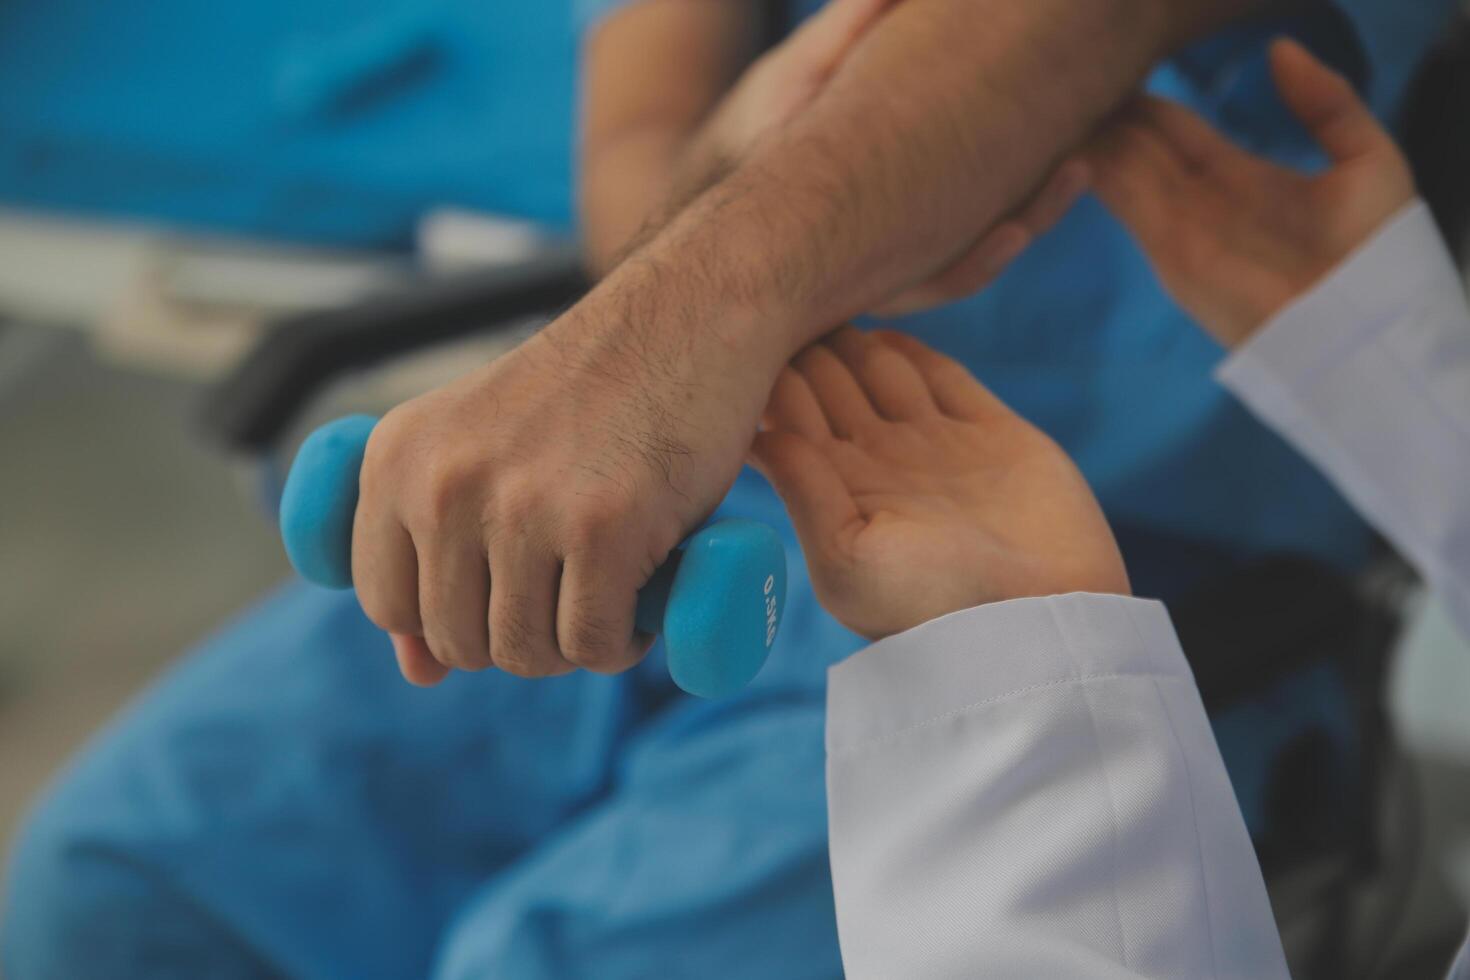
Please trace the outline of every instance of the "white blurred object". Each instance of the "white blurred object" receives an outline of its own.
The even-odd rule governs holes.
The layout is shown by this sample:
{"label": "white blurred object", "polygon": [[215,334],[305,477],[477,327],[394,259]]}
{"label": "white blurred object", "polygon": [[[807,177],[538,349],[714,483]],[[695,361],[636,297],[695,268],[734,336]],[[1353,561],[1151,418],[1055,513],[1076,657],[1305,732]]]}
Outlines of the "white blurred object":
{"label": "white blurred object", "polygon": [[136,227],[99,225],[10,210],[0,210],[0,314],[29,323],[86,326],[93,324],[111,300],[142,268],[157,236]]}
{"label": "white blurred object", "polygon": [[370,291],[390,287],[394,281],[408,279],[415,270],[406,259],[371,253],[339,252],[250,245],[176,241],[156,250],[151,261],[158,288],[171,300],[188,305],[227,307],[263,313],[286,313],[337,306],[356,300]]}
{"label": "white blurred object", "polygon": [[459,209],[442,208],[429,211],[420,221],[417,231],[417,250],[423,267],[434,272],[456,271],[468,268],[493,266],[528,260],[546,249],[550,241],[541,227],[532,223]]}
{"label": "white blurred object", "polygon": [[1423,753],[1449,760],[1470,761],[1470,645],[1455,627],[1441,602],[1427,595],[1413,605],[1397,656],[1393,660],[1388,685],[1388,703],[1402,742],[1415,753]]}
{"label": "white blurred object", "polygon": [[[0,208],[0,316],[86,330],[107,359],[137,369],[207,381],[229,372],[257,341],[265,324],[284,315],[348,304],[417,276],[492,267],[531,259],[549,246],[549,238],[535,224],[455,209],[436,209],[425,214],[416,231],[417,255],[348,250],[330,250],[160,231],[149,227],[73,220]],[[436,350],[408,373],[417,377],[419,371],[439,379],[473,359]],[[515,340],[509,334],[484,345],[473,339],[467,342],[475,358]]]}

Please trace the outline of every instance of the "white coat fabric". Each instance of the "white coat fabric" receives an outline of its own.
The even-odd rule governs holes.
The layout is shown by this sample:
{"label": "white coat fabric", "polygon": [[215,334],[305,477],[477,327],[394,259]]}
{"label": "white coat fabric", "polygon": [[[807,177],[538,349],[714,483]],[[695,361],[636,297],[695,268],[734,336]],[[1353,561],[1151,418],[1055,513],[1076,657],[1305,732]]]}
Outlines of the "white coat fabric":
{"label": "white coat fabric", "polygon": [[[1082,594],[1011,601],[960,612],[878,643],[831,670],[828,695],[827,770],[832,868],[843,961],[851,980],[946,980],[950,978],[1285,978],[1287,970],[1260,871],[1188,665],[1162,605],[1134,598]],[[1420,571],[1470,631],[1470,317],[1460,279],[1424,205],[1415,203],[1303,299],[1286,309],[1224,364],[1218,377],[1259,417],[1315,462]],[[1470,952],[1461,954],[1451,978],[1470,980]]]}

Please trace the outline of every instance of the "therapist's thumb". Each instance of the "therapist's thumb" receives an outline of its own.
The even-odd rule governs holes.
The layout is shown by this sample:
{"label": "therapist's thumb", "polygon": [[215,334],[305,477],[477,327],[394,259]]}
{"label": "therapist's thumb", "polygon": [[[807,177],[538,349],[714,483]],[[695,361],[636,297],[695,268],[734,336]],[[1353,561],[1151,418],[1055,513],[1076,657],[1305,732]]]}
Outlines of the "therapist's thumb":
{"label": "therapist's thumb", "polygon": [[833,464],[818,447],[806,438],[789,431],[765,431],[756,436],[749,455],[750,462],[771,484],[786,506],[808,562],[830,563],[836,559],[841,534],[860,514],[850,492]]}
{"label": "therapist's thumb", "polygon": [[1378,122],[1347,79],[1332,70],[1296,41],[1284,39],[1273,44],[1270,53],[1272,70],[1283,101],[1333,161],[1339,163],[1363,157],[1393,145],[1391,138]]}

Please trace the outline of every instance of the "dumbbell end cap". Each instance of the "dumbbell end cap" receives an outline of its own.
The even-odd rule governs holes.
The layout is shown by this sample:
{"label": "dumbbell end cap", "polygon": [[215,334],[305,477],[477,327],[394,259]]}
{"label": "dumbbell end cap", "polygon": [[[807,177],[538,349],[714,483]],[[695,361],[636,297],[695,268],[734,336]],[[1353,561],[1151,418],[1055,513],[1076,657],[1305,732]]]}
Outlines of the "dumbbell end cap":
{"label": "dumbbell end cap", "polygon": [[309,435],[300,448],[283,489],[279,517],[280,529],[287,556],[298,573],[308,581],[327,588],[348,589],[352,588],[351,563],[352,528],[358,497],[358,479],[367,442],[377,419],[366,415],[353,415],[328,423]]}
{"label": "dumbbell end cap", "polygon": [[764,524],[743,520],[725,520],[704,529],[690,539],[671,589],[663,625],[670,675],[680,688],[699,697],[718,698],[732,694],[746,686],[761,670],[777,635],[785,604],[787,580],[785,548],[776,532]]}

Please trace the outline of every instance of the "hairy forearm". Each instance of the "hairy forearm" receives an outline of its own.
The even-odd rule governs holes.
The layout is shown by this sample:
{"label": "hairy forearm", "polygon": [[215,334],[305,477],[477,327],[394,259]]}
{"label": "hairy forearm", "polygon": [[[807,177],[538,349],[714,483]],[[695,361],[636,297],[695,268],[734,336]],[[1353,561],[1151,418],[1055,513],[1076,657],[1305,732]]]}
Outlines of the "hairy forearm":
{"label": "hairy forearm", "polygon": [[1058,158],[1076,144],[1135,87],[1145,72],[1190,24],[1176,16],[1181,9],[1196,9],[1201,21],[1247,5],[1248,0],[1046,0],[905,0],[856,48],[819,99],[794,122],[757,145],[731,173],[696,200],[617,272],[605,295],[637,297],[642,316],[703,323],[735,346],[756,347],[775,364],[821,332],[942,266],[1030,191]]}

